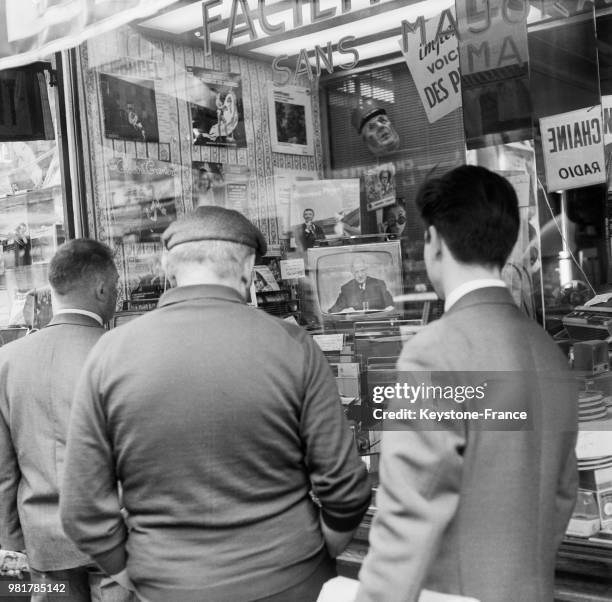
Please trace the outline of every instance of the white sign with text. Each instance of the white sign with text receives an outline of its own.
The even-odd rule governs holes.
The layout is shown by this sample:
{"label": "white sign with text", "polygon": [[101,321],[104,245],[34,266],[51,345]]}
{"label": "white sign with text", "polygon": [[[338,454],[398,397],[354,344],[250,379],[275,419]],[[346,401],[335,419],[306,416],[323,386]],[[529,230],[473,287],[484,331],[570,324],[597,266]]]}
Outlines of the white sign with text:
{"label": "white sign with text", "polygon": [[425,21],[426,44],[421,44],[421,33],[420,29],[408,33],[408,48],[407,52],[401,49],[417,89],[429,122],[433,123],[461,106],[461,95],[458,48],[456,35],[454,30],[442,34],[436,38],[440,18],[436,17]]}
{"label": "white sign with text", "polygon": [[601,106],[599,105],[539,119],[548,191],[553,192],[602,183],[606,181],[602,116]]}

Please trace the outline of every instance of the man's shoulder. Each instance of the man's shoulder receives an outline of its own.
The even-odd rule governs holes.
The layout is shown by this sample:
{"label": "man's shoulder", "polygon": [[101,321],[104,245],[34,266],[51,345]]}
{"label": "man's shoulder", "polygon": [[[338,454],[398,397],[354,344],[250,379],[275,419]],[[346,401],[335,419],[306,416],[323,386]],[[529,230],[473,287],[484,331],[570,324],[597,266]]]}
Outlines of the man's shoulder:
{"label": "man's shoulder", "polygon": [[406,369],[411,366],[417,365],[424,369],[430,369],[434,367],[440,369],[443,363],[443,359],[446,353],[455,353],[448,346],[448,334],[452,327],[442,318],[425,326],[414,335],[404,346],[398,362],[398,369]]}
{"label": "man's shoulder", "polygon": [[244,306],[245,317],[250,324],[259,324],[274,336],[285,336],[292,340],[303,342],[311,337],[305,329],[294,323],[269,314],[259,309],[252,307]]}
{"label": "man's shoulder", "polygon": [[342,285],[341,286],[341,290],[349,290],[357,287],[358,286],[356,280],[353,278],[347,282]]}
{"label": "man's shoulder", "polygon": [[20,362],[34,356],[41,358],[45,352],[52,353],[61,353],[66,355],[83,353],[83,349],[87,350],[95,345],[95,344],[105,332],[102,328],[95,328],[72,324],[67,325],[70,329],[70,335],[66,335],[66,329],[60,325],[48,326],[38,331],[32,332],[21,338],[0,347],[0,363]]}

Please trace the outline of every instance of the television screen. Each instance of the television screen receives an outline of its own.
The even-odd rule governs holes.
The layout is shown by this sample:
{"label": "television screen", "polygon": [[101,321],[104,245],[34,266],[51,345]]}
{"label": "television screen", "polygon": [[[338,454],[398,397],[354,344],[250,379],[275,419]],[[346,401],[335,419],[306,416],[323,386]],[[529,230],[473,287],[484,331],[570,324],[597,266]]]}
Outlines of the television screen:
{"label": "television screen", "polygon": [[303,311],[306,315],[318,317],[324,321],[329,319],[344,320],[362,320],[368,317],[379,317],[383,314],[397,312],[393,298],[402,293],[401,247],[399,241],[392,241],[336,247],[324,247],[308,249],[307,256],[307,265],[311,290],[304,296]]}
{"label": "television screen", "polygon": [[140,316],[146,312],[138,311],[122,311],[116,313],[110,325],[113,329],[127,323]]}

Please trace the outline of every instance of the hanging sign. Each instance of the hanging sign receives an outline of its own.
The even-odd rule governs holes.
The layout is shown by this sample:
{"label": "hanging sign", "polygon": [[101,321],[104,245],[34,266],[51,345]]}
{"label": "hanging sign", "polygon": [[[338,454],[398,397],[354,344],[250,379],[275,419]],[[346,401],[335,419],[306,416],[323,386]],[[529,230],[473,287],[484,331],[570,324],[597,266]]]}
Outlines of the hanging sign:
{"label": "hanging sign", "polygon": [[601,98],[602,103],[603,123],[603,135],[604,145],[607,146],[612,143],[612,95],[602,95]]}
{"label": "hanging sign", "polygon": [[405,32],[407,38],[399,41],[405,59],[417,89],[429,122],[433,123],[461,106],[461,94],[459,64],[459,57],[456,34],[454,28],[449,29],[445,32],[440,32],[439,24],[442,20],[442,15],[425,21],[424,34],[426,38],[423,42],[423,32],[417,28]]}
{"label": "hanging sign", "polygon": [[547,182],[547,191],[552,192],[602,183],[606,181],[601,105],[595,106],[539,119]]}

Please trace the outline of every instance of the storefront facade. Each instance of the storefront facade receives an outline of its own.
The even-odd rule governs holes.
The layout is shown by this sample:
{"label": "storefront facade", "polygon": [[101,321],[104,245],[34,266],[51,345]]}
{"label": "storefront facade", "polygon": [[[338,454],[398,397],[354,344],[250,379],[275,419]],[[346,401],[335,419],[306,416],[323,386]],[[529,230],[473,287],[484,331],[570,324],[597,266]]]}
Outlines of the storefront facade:
{"label": "storefront facade", "polygon": [[[250,299],[264,310],[296,321],[318,338],[338,373],[339,391],[347,400],[361,450],[376,455],[376,433],[360,423],[367,367],[361,353],[372,332],[367,323],[381,322],[399,347],[413,324],[401,320],[434,320],[442,311],[424,271],[423,231],[413,199],[424,179],[467,162],[488,167],[509,178],[518,193],[522,221],[519,239],[503,274],[519,307],[555,335],[574,324],[570,338],[602,338],[592,323],[606,324],[606,315],[566,317],[596,294],[610,290],[612,249],[609,228],[610,115],[612,104],[612,4],[577,0],[448,0],[413,2],[406,0],[258,0],[167,1],[118,22],[96,27],[69,47],[29,43],[1,49],[0,93],[0,219],[4,258],[0,285],[0,329],[8,339],[20,328],[40,327],[51,314],[45,272],[55,248],[68,237],[91,236],[112,246],[122,281],[118,321],[152,309],[168,284],[160,265],[160,235],[171,221],[201,205],[213,204],[239,210],[262,230],[271,250],[258,260]],[[393,308],[360,306],[358,315],[343,312],[336,299],[357,254],[387,283]],[[611,592],[612,547],[601,540],[573,537],[563,545],[560,567],[574,571],[576,557],[589,561],[585,580]],[[304,219],[308,211],[318,229],[311,233]],[[8,1],[4,17],[8,28],[14,6]],[[600,511],[600,527],[612,524],[604,515]]]}

